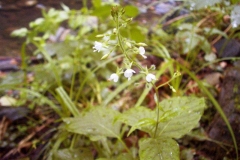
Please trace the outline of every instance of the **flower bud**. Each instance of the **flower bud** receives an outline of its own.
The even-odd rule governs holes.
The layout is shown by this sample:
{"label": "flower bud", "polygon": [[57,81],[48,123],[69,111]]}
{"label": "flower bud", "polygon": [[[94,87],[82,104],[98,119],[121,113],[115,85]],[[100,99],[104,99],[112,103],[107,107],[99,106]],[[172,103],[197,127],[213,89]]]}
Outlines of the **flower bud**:
{"label": "flower bud", "polygon": [[100,59],[102,60],[106,59],[109,55],[110,54],[106,54]]}
{"label": "flower bud", "polygon": [[132,46],[130,42],[125,42],[126,46],[130,48],[132,48]]}
{"label": "flower bud", "polygon": [[96,36],[97,38],[101,38],[105,36],[102,34]]}
{"label": "flower bud", "polygon": [[141,43],[137,43],[138,46],[147,46],[147,44],[143,43],[139,42]]}
{"label": "flower bud", "polygon": [[113,34],[117,34],[117,29],[115,27],[113,30]]}

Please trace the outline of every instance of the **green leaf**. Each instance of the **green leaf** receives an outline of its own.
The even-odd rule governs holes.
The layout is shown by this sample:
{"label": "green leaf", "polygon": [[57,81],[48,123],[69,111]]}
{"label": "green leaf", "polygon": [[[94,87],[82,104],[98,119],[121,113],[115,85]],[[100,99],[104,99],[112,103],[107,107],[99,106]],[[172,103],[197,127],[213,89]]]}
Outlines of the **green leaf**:
{"label": "green leaf", "polygon": [[139,12],[138,8],[134,6],[129,5],[124,7],[125,11],[125,15],[129,16],[130,17],[136,17],[139,13]]}
{"label": "green leaf", "polygon": [[178,32],[176,36],[176,37],[178,40],[178,41],[182,43],[183,53],[185,53],[185,54],[192,51],[196,47],[198,46],[201,40],[201,36],[197,35],[198,34],[193,33],[190,31],[180,31],[182,32]]}
{"label": "green leaf", "polygon": [[138,123],[134,124],[130,130],[127,136],[128,136],[135,130],[139,128],[143,128],[145,126],[155,126],[156,125],[156,121],[151,118],[145,118],[140,120],[139,119]]}
{"label": "green leaf", "polygon": [[[203,98],[189,97],[175,97],[169,99],[163,100],[159,105],[163,108],[159,112],[159,117],[158,126],[156,134],[157,137],[162,137],[179,138],[185,134],[189,132],[195,127],[197,126],[205,107],[205,103]],[[136,107],[128,110],[118,117],[118,120],[131,126],[132,126],[130,132],[134,131],[135,129],[139,129],[146,132],[150,134],[151,138],[155,135],[155,131],[157,120],[157,113],[156,109],[153,111],[147,108],[143,107]]]}
{"label": "green leaf", "polygon": [[217,34],[222,36],[226,38],[228,38],[227,34],[224,32],[216,28],[211,28],[205,27],[204,30],[207,34],[212,35],[213,35]]}
{"label": "green leaf", "polygon": [[102,1],[100,0],[92,0],[92,3],[95,8],[101,7],[101,5]]}
{"label": "green leaf", "polygon": [[97,107],[93,107],[81,113],[79,117],[73,118],[64,118],[63,120],[66,124],[65,128],[70,132],[81,134],[88,136],[92,141],[96,141],[102,139],[106,137],[111,137],[118,138],[120,131],[121,123],[117,122],[114,123],[114,121],[115,117],[119,115],[119,112],[113,110],[109,108]]}
{"label": "green leaf", "polygon": [[132,108],[125,112],[120,115],[117,119],[124,123],[129,125],[132,126],[131,131],[130,129],[129,134],[136,129],[139,129],[146,132],[150,133],[150,134],[154,132],[153,129],[156,123],[155,123],[151,125],[147,125],[145,124],[149,124],[149,120],[151,119],[154,121],[155,118],[156,120],[156,114],[151,110],[145,107],[143,107],[139,106],[141,107],[136,107]]}
{"label": "green leaf", "polygon": [[19,28],[21,29],[14,30],[11,34],[11,36],[16,37],[25,37],[27,35],[28,31],[28,29],[26,28]]}
{"label": "green leaf", "polygon": [[200,36],[201,41],[200,45],[201,43],[200,47],[206,54],[210,54],[212,52],[211,49],[211,45],[205,37],[201,37]]}
{"label": "green leaf", "polygon": [[104,18],[108,17],[110,15],[111,7],[110,5],[107,5],[103,6],[99,6],[98,8],[94,9],[92,14],[95,16],[99,17]]}
{"label": "green leaf", "polygon": [[137,42],[144,42],[146,39],[146,37],[143,32],[143,28],[141,28],[138,26],[134,26],[130,28],[131,39]]}
{"label": "green leaf", "polygon": [[139,141],[139,148],[140,146],[139,152],[140,160],[179,160],[179,147],[177,143],[177,142],[170,138],[158,139],[148,138],[144,138]]}
{"label": "green leaf", "polygon": [[92,155],[91,150],[87,148],[81,148],[77,149],[65,149],[57,150],[57,151],[53,153],[53,158],[51,159],[56,160],[80,160],[78,159],[85,160],[92,160],[94,159]]}
{"label": "green leaf", "polygon": [[163,137],[179,138],[189,132],[198,125],[198,123],[206,106],[205,103],[204,98],[188,97],[175,97],[173,98],[167,99],[160,102],[160,106],[162,107],[163,111],[164,112],[160,112],[160,120],[158,125],[158,129],[157,133],[158,137],[164,136]]}

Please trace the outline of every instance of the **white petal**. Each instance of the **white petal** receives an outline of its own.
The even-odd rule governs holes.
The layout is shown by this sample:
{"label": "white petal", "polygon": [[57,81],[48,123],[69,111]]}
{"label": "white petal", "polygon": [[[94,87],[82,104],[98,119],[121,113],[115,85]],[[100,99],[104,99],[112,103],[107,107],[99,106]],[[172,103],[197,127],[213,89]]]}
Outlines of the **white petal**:
{"label": "white petal", "polygon": [[156,76],[150,73],[148,75],[147,73],[146,80],[147,82],[151,82],[152,80],[156,80]]}
{"label": "white petal", "polygon": [[112,81],[117,82],[119,78],[119,77],[116,73],[112,73],[114,74],[111,74],[109,80],[114,80]]}
{"label": "white petal", "polygon": [[129,79],[130,78],[132,77],[133,73],[137,73],[135,71],[131,69],[127,69],[124,73],[124,76]]}
{"label": "white petal", "polygon": [[103,46],[103,44],[99,42],[95,41],[94,43],[94,47],[93,48],[95,53],[96,51],[99,52],[102,50]]}
{"label": "white petal", "polygon": [[143,55],[144,53],[145,55],[145,51],[144,47],[139,47],[139,54]]}
{"label": "white petal", "polygon": [[148,57],[143,54],[145,54],[145,50],[144,47],[139,47],[139,53],[142,57],[146,59]]}

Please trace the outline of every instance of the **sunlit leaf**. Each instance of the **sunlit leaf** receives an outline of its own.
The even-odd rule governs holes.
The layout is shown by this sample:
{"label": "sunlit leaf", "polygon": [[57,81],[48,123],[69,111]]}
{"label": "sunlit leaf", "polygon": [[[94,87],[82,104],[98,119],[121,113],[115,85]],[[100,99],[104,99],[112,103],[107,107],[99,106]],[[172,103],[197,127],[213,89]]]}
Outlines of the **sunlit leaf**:
{"label": "sunlit leaf", "polygon": [[11,34],[11,36],[16,37],[25,37],[26,36],[28,32],[27,28],[19,28],[21,29],[14,30]]}
{"label": "sunlit leaf", "polygon": [[179,160],[179,147],[176,141],[170,138],[158,139],[148,138],[144,138],[140,140],[139,145],[140,148],[139,151],[140,160]]}
{"label": "sunlit leaf", "polygon": [[115,117],[120,113],[109,108],[95,107],[81,113],[79,117],[73,118],[64,118],[63,120],[66,124],[66,129],[70,132],[81,134],[88,136],[93,141],[99,140],[106,137],[113,137],[117,138],[119,136],[121,123],[117,122],[114,122]]}
{"label": "sunlit leaf", "polygon": [[128,5],[129,6],[125,6],[124,8],[125,10],[125,14],[130,17],[136,17],[139,13],[138,8],[137,7]]}
{"label": "sunlit leaf", "polygon": [[99,17],[100,18],[105,18],[109,16],[110,15],[111,7],[110,5],[104,5],[106,6],[101,6],[95,9],[92,14],[95,16]]}
{"label": "sunlit leaf", "polygon": [[240,6],[238,5],[234,6],[234,7],[231,13],[231,23],[234,29],[236,27],[240,24]]}

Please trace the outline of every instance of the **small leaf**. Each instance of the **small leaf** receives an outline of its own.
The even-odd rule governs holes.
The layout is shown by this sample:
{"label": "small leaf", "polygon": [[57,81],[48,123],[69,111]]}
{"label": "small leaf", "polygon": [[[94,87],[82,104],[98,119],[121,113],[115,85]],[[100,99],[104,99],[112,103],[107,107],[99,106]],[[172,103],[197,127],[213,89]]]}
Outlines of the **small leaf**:
{"label": "small leaf", "polygon": [[109,108],[98,107],[94,107],[81,113],[79,117],[73,118],[64,118],[63,120],[66,124],[65,128],[70,132],[81,134],[88,136],[92,141],[96,141],[102,139],[106,137],[112,137],[116,138],[119,136],[120,132],[121,123],[117,122],[114,123],[114,121],[115,117],[119,115],[119,112],[113,110]]}
{"label": "small leaf", "polygon": [[206,54],[210,54],[211,52],[211,46],[207,39],[204,37],[200,37],[201,40],[200,47]]}
{"label": "small leaf", "polygon": [[128,5],[129,6],[127,6],[123,9],[125,9],[125,14],[130,17],[136,17],[139,13],[139,11],[137,7]]}
{"label": "small leaf", "polygon": [[95,8],[92,14],[92,15],[96,16],[100,18],[105,18],[109,16],[111,10],[111,6],[109,5],[103,5],[105,6],[100,6],[97,8]]}
{"label": "small leaf", "polygon": [[155,139],[151,138],[144,138],[140,140],[139,145],[140,148],[139,151],[140,160],[179,160],[179,147],[177,143],[177,142],[170,138]]}
{"label": "small leaf", "polygon": [[11,36],[16,37],[25,37],[26,36],[28,32],[27,28],[19,28],[21,29],[14,30],[11,34]]}
{"label": "small leaf", "polygon": [[70,11],[69,7],[62,3],[60,4],[64,11],[69,12]]}

